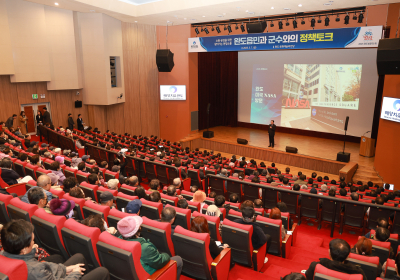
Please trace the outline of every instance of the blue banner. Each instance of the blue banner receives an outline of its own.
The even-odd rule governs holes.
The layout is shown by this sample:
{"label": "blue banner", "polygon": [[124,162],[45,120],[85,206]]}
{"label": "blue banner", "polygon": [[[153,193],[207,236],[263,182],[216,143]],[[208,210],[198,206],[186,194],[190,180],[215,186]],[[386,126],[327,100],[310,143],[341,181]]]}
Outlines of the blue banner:
{"label": "blue banner", "polygon": [[221,36],[188,38],[188,45],[189,52],[210,52],[233,51],[273,50],[296,49],[313,49],[336,48],[376,48],[382,36],[382,26],[368,26],[364,27],[331,29],[308,30],[284,32],[249,34]]}

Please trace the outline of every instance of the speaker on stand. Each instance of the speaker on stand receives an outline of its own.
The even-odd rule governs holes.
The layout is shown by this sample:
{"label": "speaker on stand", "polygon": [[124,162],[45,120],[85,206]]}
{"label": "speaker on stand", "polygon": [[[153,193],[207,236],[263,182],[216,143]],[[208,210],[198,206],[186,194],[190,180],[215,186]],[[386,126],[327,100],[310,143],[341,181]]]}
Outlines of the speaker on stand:
{"label": "speaker on stand", "polygon": [[213,131],[209,131],[209,118],[210,108],[211,104],[209,103],[208,102],[207,111],[207,131],[203,131],[203,137],[206,138],[212,138],[214,137],[214,133]]}
{"label": "speaker on stand", "polygon": [[350,160],[350,153],[345,153],[345,144],[347,131],[349,119],[349,116],[346,117],[346,118],[344,130],[345,130],[344,143],[343,152],[338,152],[337,155],[337,161],[345,162],[349,162]]}

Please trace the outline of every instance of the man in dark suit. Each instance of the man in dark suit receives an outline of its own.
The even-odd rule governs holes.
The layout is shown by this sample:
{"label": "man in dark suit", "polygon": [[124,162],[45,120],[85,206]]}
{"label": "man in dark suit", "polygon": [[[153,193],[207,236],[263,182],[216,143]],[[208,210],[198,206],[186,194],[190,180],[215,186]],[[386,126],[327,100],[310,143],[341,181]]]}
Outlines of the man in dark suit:
{"label": "man in dark suit", "polygon": [[70,112],[68,115],[68,128],[72,131],[74,127],[74,122],[72,116],[72,115]]}
{"label": "man in dark suit", "polygon": [[51,117],[50,118],[50,114],[47,110],[47,107],[44,107],[43,110],[44,111],[43,116],[43,123],[45,124],[49,123],[47,124],[52,124]]}
{"label": "man in dark suit", "polygon": [[271,120],[271,124],[270,122],[268,133],[269,133],[269,143],[270,143],[268,147],[270,147],[274,148],[274,138],[275,134],[276,126],[274,123],[274,120]]}
{"label": "man in dark suit", "polygon": [[78,130],[83,131],[84,127],[83,125],[83,121],[81,115],[82,114],[78,114],[77,124],[78,128]]}
{"label": "man in dark suit", "polygon": [[8,118],[5,124],[5,126],[9,129],[11,129],[13,126],[14,120],[16,120],[17,116],[16,114],[13,114],[12,117]]}

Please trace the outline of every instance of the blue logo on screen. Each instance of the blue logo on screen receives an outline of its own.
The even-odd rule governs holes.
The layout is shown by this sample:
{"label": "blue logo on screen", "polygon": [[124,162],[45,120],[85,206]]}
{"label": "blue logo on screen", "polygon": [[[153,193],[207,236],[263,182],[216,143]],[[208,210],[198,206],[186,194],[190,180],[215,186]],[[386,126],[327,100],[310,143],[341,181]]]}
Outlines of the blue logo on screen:
{"label": "blue logo on screen", "polygon": [[400,111],[400,100],[396,100],[393,104],[393,106],[396,111]]}
{"label": "blue logo on screen", "polygon": [[169,89],[170,92],[172,93],[176,93],[177,91],[177,87],[173,86],[172,85]]}
{"label": "blue logo on screen", "polygon": [[193,45],[196,45],[196,43],[197,42],[193,41]]}
{"label": "blue logo on screen", "polygon": [[315,107],[312,111],[312,115],[315,116],[316,115],[316,111]]}

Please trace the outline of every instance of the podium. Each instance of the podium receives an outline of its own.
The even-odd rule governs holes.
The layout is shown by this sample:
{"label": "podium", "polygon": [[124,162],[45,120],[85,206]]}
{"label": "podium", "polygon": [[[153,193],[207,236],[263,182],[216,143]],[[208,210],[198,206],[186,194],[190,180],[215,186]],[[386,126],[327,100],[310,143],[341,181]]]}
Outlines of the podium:
{"label": "podium", "polygon": [[375,153],[375,141],[377,140],[368,137],[362,136],[361,139],[360,146],[360,150],[359,154],[362,156],[367,157],[374,157]]}

